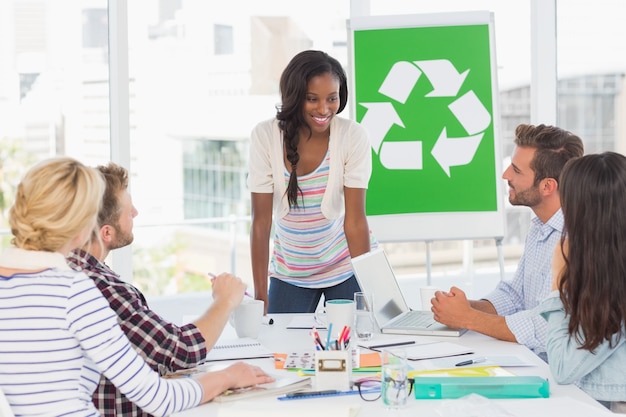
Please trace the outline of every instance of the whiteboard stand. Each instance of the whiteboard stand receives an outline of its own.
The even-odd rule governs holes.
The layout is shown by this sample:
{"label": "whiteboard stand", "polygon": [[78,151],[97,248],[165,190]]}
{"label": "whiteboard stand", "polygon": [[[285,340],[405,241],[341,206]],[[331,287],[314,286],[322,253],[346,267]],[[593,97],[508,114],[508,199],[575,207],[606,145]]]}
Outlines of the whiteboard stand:
{"label": "whiteboard stand", "polygon": [[501,281],[505,279],[505,265],[504,261],[503,244],[503,237],[498,237],[494,240],[496,240],[496,245],[498,257],[500,272],[500,277]]}
{"label": "whiteboard stand", "polygon": [[426,284],[427,286],[431,286],[432,280],[432,266],[431,251],[432,241],[425,241],[426,247],[426,279],[427,277]]}
{"label": "whiteboard stand", "polygon": [[[425,241],[426,245],[426,282],[432,285],[432,241],[496,238],[501,275],[504,279],[502,238],[505,234],[504,195],[500,176],[502,172],[500,117],[499,113],[494,13],[484,10],[442,13],[371,16],[370,0],[351,0],[351,16],[347,22],[348,36],[348,61],[351,98],[349,102],[351,118],[365,127],[368,131],[372,147],[372,172],[369,184],[366,209],[369,226],[379,242]],[[478,145],[472,145],[473,153],[444,167],[436,155],[431,154],[444,171],[438,170],[436,164],[423,154],[422,148],[429,149],[449,134],[446,126],[450,111],[458,106],[480,116],[463,118],[473,124],[462,124],[465,129],[450,134],[455,142],[462,139],[468,143],[480,138]],[[428,79],[430,68],[444,64],[458,75],[462,89],[455,83],[453,89],[440,96],[451,103],[436,110],[424,92],[428,85],[413,90],[419,79]],[[418,121],[405,125],[400,117],[420,108],[444,124],[444,137],[434,131],[423,137]],[[473,199],[429,200],[417,199],[413,196],[466,191],[463,184],[471,184]],[[419,190],[410,198],[401,199],[402,205],[395,205],[398,194],[397,190]],[[465,270],[473,277],[471,248],[466,248]],[[464,177],[452,176],[450,166],[458,167]],[[410,158],[399,149],[410,149]],[[456,151],[448,151],[445,156],[452,158]],[[419,95],[414,100],[406,101],[413,94]],[[427,43],[429,48],[415,47]],[[472,105],[465,107],[470,96]]]}

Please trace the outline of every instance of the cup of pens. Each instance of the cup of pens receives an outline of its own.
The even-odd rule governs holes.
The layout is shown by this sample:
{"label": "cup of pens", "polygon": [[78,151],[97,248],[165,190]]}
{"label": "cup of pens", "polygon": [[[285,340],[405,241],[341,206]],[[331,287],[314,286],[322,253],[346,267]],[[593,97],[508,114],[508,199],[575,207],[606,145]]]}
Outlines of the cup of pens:
{"label": "cup of pens", "polygon": [[350,390],[350,379],[352,368],[352,352],[349,347],[350,339],[350,326],[344,325],[339,332],[333,332],[333,323],[329,321],[327,331],[325,337],[321,336],[315,327],[313,328],[311,334],[315,348],[315,386],[317,390]]}
{"label": "cup of pens", "polygon": [[350,350],[320,350],[315,352],[315,389],[320,391],[323,390],[333,390],[346,391],[350,389],[351,385],[350,379],[352,370],[352,355]]}

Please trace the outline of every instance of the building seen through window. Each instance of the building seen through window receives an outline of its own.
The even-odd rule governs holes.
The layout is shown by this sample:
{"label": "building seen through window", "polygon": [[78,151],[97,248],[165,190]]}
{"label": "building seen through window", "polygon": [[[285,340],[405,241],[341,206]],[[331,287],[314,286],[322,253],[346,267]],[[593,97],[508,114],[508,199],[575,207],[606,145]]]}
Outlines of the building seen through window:
{"label": "building seen through window", "polygon": [[[346,20],[350,12],[350,0],[325,0],[317,7],[303,11],[297,2],[282,0],[263,2],[236,0],[226,3],[161,0],[157,2],[128,2],[128,37],[131,194],[139,213],[136,222],[133,263],[136,281],[148,295],[207,289],[206,271],[233,271],[251,283],[248,239],[250,198],[246,183],[249,133],[257,122],[274,116],[279,102],[278,85],[281,72],[293,55],[304,49],[321,49],[338,58],[349,72]],[[109,22],[108,1],[62,2],[6,0],[0,3],[0,177],[0,204],[4,246],[8,244],[9,233],[5,215],[21,173],[34,162],[60,153],[73,156],[90,165],[104,164],[110,159]],[[593,55],[596,68],[570,61],[568,39],[578,39],[566,22],[558,26],[559,50],[558,125],[583,137],[587,152],[626,151],[624,80],[626,57],[614,53],[626,37],[623,25],[612,18],[625,9],[620,1],[557,2],[557,14],[570,17],[601,9],[608,20],[586,35],[597,49],[577,49],[578,60]],[[527,45],[514,44],[516,38],[530,39],[530,0],[507,5],[494,1],[442,1],[435,4],[372,0],[372,14],[421,13],[456,10],[494,10],[496,26],[502,154],[505,158],[512,153],[514,127],[530,121],[530,70]],[[531,210],[507,205],[505,247],[506,265],[517,264],[528,226]],[[426,267],[425,242],[384,243],[399,274],[423,274]],[[462,266],[466,242],[444,241],[431,243],[433,271],[458,271]],[[472,241],[474,268],[497,268],[498,262],[494,240]],[[612,60],[602,70],[601,52]],[[585,71],[565,71],[570,66]],[[514,68],[520,75],[509,76]]]}

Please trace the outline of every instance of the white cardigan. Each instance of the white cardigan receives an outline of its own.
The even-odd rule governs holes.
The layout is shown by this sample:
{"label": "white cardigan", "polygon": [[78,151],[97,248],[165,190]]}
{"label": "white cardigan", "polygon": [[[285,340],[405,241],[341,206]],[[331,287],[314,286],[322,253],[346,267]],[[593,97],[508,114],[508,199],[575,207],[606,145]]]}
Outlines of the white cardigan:
{"label": "white cardigan", "polygon": [[[325,193],[322,200],[321,209],[324,216],[329,219],[339,218],[345,212],[343,187],[367,189],[372,169],[371,152],[371,146],[366,130],[359,124],[353,121],[335,116],[331,121],[329,146],[330,152],[330,164],[328,182]],[[285,170],[282,133],[278,126],[278,121],[274,118],[259,123],[253,130],[251,136],[248,183],[249,190],[254,193],[273,193],[273,208],[275,218],[283,218],[289,211],[289,205],[286,193],[286,183],[284,175]]]}

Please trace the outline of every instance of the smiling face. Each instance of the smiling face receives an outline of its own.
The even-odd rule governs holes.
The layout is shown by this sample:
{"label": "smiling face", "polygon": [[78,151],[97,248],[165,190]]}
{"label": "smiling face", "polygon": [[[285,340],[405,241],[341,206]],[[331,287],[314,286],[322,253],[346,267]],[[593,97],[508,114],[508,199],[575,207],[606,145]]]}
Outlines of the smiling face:
{"label": "smiling face", "polygon": [[318,76],[312,77],[307,84],[307,92],[305,101],[303,107],[303,115],[306,122],[310,128],[313,136],[327,134],[330,127],[330,122],[337,112],[340,105],[340,100],[339,95],[340,85],[339,81],[332,73],[328,72]]}
{"label": "smiling face", "polygon": [[540,203],[542,198],[539,189],[539,184],[535,185],[535,173],[531,168],[531,164],[536,152],[535,148],[518,146],[515,149],[512,156],[510,165],[503,174],[503,179],[507,180],[509,187],[509,200],[512,205],[521,205],[530,207],[534,207]]}

